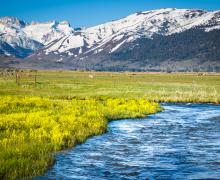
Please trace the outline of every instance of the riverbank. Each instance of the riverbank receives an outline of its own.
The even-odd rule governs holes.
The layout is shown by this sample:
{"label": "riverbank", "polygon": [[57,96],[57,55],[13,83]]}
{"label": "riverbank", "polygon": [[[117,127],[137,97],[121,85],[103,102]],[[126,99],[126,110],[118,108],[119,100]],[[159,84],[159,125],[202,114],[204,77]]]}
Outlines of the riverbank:
{"label": "riverbank", "polygon": [[165,109],[162,112],[151,115],[146,118],[136,119],[125,119],[121,121],[114,121],[108,124],[108,132],[100,136],[91,138],[83,144],[64,152],[59,152],[56,156],[56,164],[43,175],[39,177],[34,178],[34,180],[51,179],[159,179],[219,179],[220,173],[220,166],[216,166],[219,161],[219,152],[220,146],[219,142],[220,132],[220,106],[209,104],[181,104],[165,103],[161,106]]}
{"label": "riverbank", "polygon": [[8,179],[26,177],[30,177],[42,174],[49,166],[53,164],[54,158],[54,153],[63,149],[75,146],[77,144],[82,143],[89,137],[103,134],[107,129],[108,121],[113,119],[134,118],[144,117],[150,114],[160,111],[160,106],[156,103],[148,101],[144,99],[130,99],[118,98],[102,100],[90,99],[56,100],[47,98],[33,97],[12,97],[9,96],[0,98],[0,175],[1,179]]}

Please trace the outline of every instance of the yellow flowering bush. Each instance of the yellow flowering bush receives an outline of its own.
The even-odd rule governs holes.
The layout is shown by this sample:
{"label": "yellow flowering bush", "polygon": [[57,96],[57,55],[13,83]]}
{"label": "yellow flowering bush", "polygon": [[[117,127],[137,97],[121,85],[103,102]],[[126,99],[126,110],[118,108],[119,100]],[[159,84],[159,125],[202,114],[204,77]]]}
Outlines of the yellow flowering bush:
{"label": "yellow flowering bush", "polygon": [[62,149],[84,142],[88,137],[101,134],[105,132],[107,128],[107,124],[108,120],[126,118],[142,117],[156,112],[160,109],[158,104],[142,99],[132,99],[128,100],[121,98],[101,100],[91,99],[56,100],[47,98],[35,97],[16,97],[8,96],[6,97],[0,97],[0,179],[4,179],[26,177],[30,177],[41,174],[51,165],[53,164],[53,153]]}

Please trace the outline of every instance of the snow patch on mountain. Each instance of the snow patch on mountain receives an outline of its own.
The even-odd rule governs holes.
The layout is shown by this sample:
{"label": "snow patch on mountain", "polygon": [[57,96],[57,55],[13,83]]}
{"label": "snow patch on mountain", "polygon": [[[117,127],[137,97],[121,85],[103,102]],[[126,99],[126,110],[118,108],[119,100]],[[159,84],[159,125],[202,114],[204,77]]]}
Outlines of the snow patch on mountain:
{"label": "snow patch on mountain", "polygon": [[73,31],[73,30],[67,22],[64,22],[58,23],[55,21],[51,21],[53,22],[43,23],[38,23],[27,25],[23,30],[29,38],[33,39],[45,45],[46,45],[55,40],[67,35],[71,34]]}
{"label": "snow patch on mountain", "polygon": [[123,41],[115,46],[116,47],[112,48],[110,52],[108,53],[110,53],[114,52],[118,49],[124,44],[126,40]]}
{"label": "snow patch on mountain", "polygon": [[208,32],[215,30],[220,29],[220,25],[218,25],[213,27],[207,28],[206,29],[205,31]]}
{"label": "snow patch on mountain", "polygon": [[79,36],[81,35],[75,35],[77,36],[70,35],[68,38],[63,41],[62,45],[59,49],[59,53],[60,51],[61,53],[67,51],[67,50],[75,48],[84,46],[84,41],[83,37]]}

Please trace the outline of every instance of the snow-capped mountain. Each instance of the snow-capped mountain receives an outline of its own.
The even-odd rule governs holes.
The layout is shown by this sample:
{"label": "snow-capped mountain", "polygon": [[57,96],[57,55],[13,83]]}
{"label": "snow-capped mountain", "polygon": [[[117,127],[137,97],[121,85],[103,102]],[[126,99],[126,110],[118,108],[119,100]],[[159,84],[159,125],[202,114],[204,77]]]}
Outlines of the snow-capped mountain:
{"label": "snow-capped mountain", "polygon": [[0,18],[0,54],[4,54],[6,55],[20,57],[24,57],[37,50],[50,43],[51,42],[69,34],[74,30],[70,27],[69,23],[65,21],[63,22],[58,23],[54,21],[45,23],[34,23],[34,22],[30,24],[19,20],[17,18],[11,17],[2,17],[4,18]]}
{"label": "snow-capped mountain", "polygon": [[85,55],[96,54],[101,52],[105,50],[109,53],[113,53],[124,44],[131,42],[139,38],[143,37],[148,38],[152,38],[156,35],[161,35],[165,36],[185,31],[194,28],[200,28],[206,31],[211,31],[215,29],[220,29],[220,11],[210,12],[199,10],[177,9],[162,9],[137,13],[136,13],[122,19],[111,22],[106,23],[101,25],[89,28],[65,36],[58,41],[54,43],[48,45],[44,48],[44,52],[48,55],[50,53],[66,55],[75,57]]}
{"label": "snow-capped mountain", "polygon": [[[42,67],[47,64],[44,68],[49,68],[50,64],[54,64],[50,67],[72,68],[73,69],[102,69],[108,67],[107,69],[112,67],[125,66],[125,69],[140,68],[148,69],[159,65],[152,60],[157,59],[164,61],[171,61],[175,59],[179,60],[202,59],[210,58],[215,61],[220,57],[218,52],[220,45],[218,39],[220,36],[220,11],[216,11],[210,12],[202,10],[192,9],[180,9],[169,8],[142,12],[133,14],[124,18],[89,28],[72,28],[67,21],[58,23],[54,21],[43,23],[26,23],[15,18],[7,17],[0,19],[0,54],[12,55],[22,57],[29,55],[26,60],[31,68],[33,64],[37,67]],[[182,49],[181,54],[185,54],[181,57],[174,55],[179,49]],[[196,47],[186,50],[190,45],[191,42]],[[156,48],[158,55],[152,55]],[[189,38],[191,41],[184,41]],[[179,39],[178,43],[174,39]],[[210,50],[205,52],[205,48]],[[173,52],[167,52],[172,49]],[[192,49],[194,52],[188,52]]]}

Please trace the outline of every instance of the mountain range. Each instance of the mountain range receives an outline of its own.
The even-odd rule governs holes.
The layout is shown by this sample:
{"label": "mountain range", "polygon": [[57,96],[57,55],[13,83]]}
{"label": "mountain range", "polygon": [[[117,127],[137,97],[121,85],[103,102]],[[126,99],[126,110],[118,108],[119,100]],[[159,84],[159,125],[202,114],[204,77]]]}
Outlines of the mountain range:
{"label": "mountain range", "polygon": [[14,17],[4,17],[0,18],[0,66],[4,66],[20,68],[41,69],[69,69],[115,71],[220,71],[220,11],[214,11],[210,12],[196,9],[183,9],[168,8],[135,13],[124,18],[89,28],[73,28],[67,21],[59,22],[54,21],[42,23],[37,22],[27,23]]}

